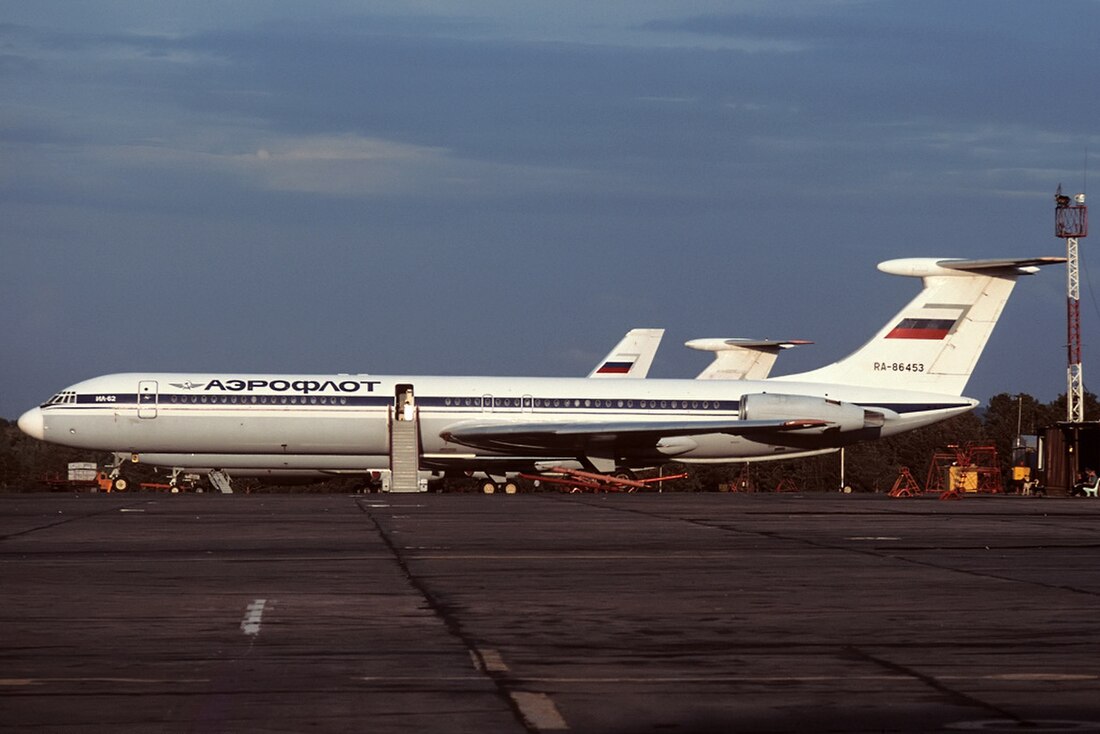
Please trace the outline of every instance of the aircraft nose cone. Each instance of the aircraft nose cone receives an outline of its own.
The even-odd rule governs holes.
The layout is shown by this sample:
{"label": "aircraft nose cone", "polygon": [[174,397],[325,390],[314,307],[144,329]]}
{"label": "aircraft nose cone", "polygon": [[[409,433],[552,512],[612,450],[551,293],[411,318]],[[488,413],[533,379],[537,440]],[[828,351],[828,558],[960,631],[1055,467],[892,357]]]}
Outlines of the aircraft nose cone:
{"label": "aircraft nose cone", "polygon": [[40,408],[36,407],[24,413],[18,420],[18,427],[26,434],[40,440],[44,440],[44,421],[42,412]]}

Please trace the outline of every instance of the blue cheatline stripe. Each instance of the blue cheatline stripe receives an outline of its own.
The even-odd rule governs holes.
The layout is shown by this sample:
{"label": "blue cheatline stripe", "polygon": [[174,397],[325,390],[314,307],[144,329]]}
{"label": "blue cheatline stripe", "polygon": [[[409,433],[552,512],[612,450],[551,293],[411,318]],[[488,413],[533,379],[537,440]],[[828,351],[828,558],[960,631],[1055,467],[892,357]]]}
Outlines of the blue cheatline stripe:
{"label": "blue cheatline stripe", "polygon": [[[82,407],[87,408],[136,405],[167,407],[177,406],[276,407],[388,407],[394,405],[394,398],[387,396],[253,394],[175,394],[97,393],[78,395],[75,403],[61,403],[44,406],[50,408]],[[732,412],[739,410],[740,400],[706,400],[555,397],[487,397],[478,395],[453,397],[419,396],[414,400],[420,407],[453,410],[489,409],[496,410],[596,410],[697,411],[712,414],[717,411]]]}
{"label": "blue cheatline stripe", "polygon": [[[78,395],[75,403],[48,404],[42,407],[47,410],[82,409],[121,407],[155,407],[166,409],[174,407],[243,408],[384,408],[393,406],[393,398],[386,396],[302,395],[208,395],[205,403],[199,395],[159,395],[157,402],[149,402],[150,395],[139,396],[135,393],[99,393]],[[740,409],[740,401],[651,400],[592,398],[494,398],[491,410],[495,412],[529,410],[533,412],[600,411],[692,412],[712,415],[735,413]],[[483,408],[483,396],[441,397],[416,397],[416,403],[422,407],[456,413],[481,412]],[[864,406],[869,408],[882,407],[901,414],[970,407],[968,402],[942,402],[938,403],[881,403]]]}

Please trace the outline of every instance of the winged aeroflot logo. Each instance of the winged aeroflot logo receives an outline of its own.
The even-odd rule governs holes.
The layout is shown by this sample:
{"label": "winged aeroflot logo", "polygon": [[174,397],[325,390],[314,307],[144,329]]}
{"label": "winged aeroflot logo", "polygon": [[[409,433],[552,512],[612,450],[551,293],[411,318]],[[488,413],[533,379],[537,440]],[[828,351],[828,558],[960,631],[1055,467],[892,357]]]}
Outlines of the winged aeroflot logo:
{"label": "winged aeroflot logo", "polygon": [[181,383],[168,383],[173,387],[186,390],[191,390],[198,387],[202,387],[202,384],[193,382],[189,380]]}

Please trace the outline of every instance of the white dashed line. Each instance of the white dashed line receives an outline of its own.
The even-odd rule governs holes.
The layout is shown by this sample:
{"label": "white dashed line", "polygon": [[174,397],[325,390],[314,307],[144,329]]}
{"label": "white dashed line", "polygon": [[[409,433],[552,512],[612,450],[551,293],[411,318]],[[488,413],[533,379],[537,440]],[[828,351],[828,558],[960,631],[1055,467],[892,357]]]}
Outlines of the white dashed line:
{"label": "white dashed line", "polygon": [[481,658],[484,664],[486,672],[507,672],[509,669],[498,651],[490,649],[480,651]]}
{"label": "white dashed line", "polygon": [[[521,691],[507,691],[526,723],[535,731],[561,731],[569,728],[550,697],[546,693]],[[472,649],[468,651],[475,668],[482,674],[506,673],[510,670],[499,651],[492,649]],[[360,680],[370,680],[365,677]]]}
{"label": "white dashed line", "polygon": [[181,679],[155,678],[96,677],[55,677],[53,678],[0,678],[0,687],[18,687],[73,683],[143,684],[154,685],[173,684],[196,684],[209,683],[211,679],[205,678]]}
{"label": "white dashed line", "polygon": [[[625,677],[619,676],[522,676],[526,684],[558,685],[571,684],[595,685],[602,684],[755,684],[832,682],[838,680],[874,682],[911,680],[912,676],[900,674],[880,674],[855,676],[846,675],[841,678],[834,675],[802,676],[750,676],[738,675]],[[1008,673],[981,675],[948,675],[934,676],[938,681],[966,681],[981,680],[1019,682],[1071,682],[1100,681],[1100,675],[1095,674],[1041,673]],[[432,676],[388,676],[358,676],[351,679],[368,683],[475,681],[481,679],[476,675]]]}
{"label": "white dashed line", "polygon": [[240,626],[243,633],[247,635],[254,636],[259,634],[261,626],[261,620],[264,609],[266,603],[266,599],[256,599],[247,606],[245,615]]}
{"label": "white dashed line", "polygon": [[569,728],[565,721],[548,695],[535,692],[514,691],[509,693],[525,720],[534,728],[539,731],[561,731]]}

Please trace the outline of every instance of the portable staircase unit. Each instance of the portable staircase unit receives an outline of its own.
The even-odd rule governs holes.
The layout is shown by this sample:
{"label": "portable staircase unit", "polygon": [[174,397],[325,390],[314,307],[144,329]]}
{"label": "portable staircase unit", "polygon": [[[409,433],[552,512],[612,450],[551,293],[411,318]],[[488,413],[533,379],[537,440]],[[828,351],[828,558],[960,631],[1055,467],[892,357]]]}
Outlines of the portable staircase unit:
{"label": "portable staircase unit", "polygon": [[212,486],[222,493],[231,494],[232,492],[231,480],[228,474],[221,470],[215,470],[208,473],[208,478]]}
{"label": "portable staircase unit", "polygon": [[390,474],[389,492],[417,492],[422,490],[419,480],[419,441],[418,420],[399,420],[391,418],[390,425]]}

